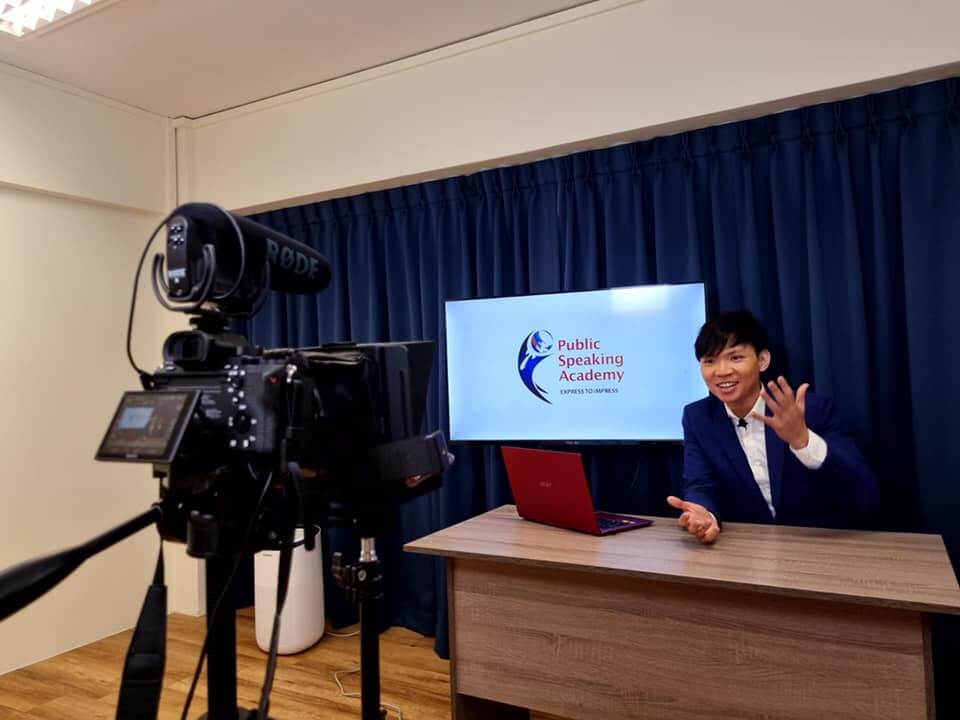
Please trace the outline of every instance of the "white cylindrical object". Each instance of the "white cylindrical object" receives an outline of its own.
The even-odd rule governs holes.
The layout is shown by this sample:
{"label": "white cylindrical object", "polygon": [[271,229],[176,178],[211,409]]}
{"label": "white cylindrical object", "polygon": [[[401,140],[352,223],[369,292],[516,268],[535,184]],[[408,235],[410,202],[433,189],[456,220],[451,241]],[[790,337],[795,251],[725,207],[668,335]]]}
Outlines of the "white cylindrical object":
{"label": "white cylindrical object", "polygon": [[[292,654],[308,649],[320,640],[324,632],[325,619],[323,569],[320,536],[318,533],[314,550],[308,552],[302,544],[293,549],[289,587],[281,619],[278,647],[278,654]],[[276,601],[280,551],[268,550],[256,554],[254,562],[255,588],[255,618],[256,642],[262,651],[269,651]],[[303,539],[303,529],[297,529],[295,537],[297,543]]]}

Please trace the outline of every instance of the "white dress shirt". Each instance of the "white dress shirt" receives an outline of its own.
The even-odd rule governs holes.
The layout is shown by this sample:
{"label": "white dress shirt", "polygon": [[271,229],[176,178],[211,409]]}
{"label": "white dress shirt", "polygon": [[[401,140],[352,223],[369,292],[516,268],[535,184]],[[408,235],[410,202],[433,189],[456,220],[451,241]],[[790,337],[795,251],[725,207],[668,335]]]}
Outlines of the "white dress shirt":
{"label": "white dress shirt", "polygon": [[[762,396],[759,396],[750,413],[745,417],[746,427],[740,427],[740,418],[732,412],[728,406],[724,404],[728,416],[734,424],[738,439],[747,459],[753,476],[772,515],[776,518],[776,510],[773,504],[766,448],[766,425],[750,415],[754,412],[763,416],[765,412],[765,403]],[[789,449],[807,469],[816,470],[823,464],[827,454],[827,445],[824,439],[809,429],[809,440],[807,446],[799,450]]]}

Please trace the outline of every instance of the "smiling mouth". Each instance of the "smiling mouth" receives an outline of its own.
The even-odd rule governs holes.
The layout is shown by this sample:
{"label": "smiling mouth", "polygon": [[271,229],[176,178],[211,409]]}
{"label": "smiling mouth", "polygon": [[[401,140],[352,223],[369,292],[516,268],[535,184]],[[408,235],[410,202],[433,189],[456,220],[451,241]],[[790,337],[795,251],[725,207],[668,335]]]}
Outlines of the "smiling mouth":
{"label": "smiling mouth", "polygon": [[736,387],[739,384],[735,381],[731,381],[729,382],[725,382],[717,383],[717,387],[722,390],[728,391]]}

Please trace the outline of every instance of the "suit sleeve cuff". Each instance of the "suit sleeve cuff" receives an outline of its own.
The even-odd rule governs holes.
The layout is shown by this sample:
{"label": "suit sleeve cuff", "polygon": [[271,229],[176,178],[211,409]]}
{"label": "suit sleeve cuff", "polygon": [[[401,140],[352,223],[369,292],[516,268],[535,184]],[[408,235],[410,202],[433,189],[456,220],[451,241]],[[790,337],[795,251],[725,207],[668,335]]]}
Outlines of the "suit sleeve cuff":
{"label": "suit sleeve cuff", "polygon": [[808,430],[809,436],[808,444],[803,448],[799,450],[794,450],[791,446],[790,450],[805,467],[811,470],[816,470],[820,468],[825,460],[827,455],[827,446],[826,441],[812,430]]}

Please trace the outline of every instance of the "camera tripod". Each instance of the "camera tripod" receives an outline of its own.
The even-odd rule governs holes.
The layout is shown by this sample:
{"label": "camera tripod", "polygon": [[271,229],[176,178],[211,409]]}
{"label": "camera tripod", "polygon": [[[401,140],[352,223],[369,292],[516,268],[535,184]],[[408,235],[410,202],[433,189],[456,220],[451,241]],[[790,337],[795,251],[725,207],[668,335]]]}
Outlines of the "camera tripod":
{"label": "camera tripod", "polygon": [[[237,702],[236,609],[229,584],[238,558],[237,553],[217,541],[217,535],[196,531],[191,536],[193,553],[201,553],[205,544],[207,632],[207,661],[208,711],[203,717],[209,720],[253,720],[259,711],[239,708]],[[181,512],[174,502],[166,500],[152,506],[150,510],[79,546],[17,565],[0,573],[0,621],[28,605],[51,589],[68,576],[87,559],[151,525],[163,525],[165,520]],[[362,538],[359,563],[343,566],[341,554],[335,554],[333,570],[337,581],[360,606],[361,637],[361,720],[381,720],[379,662],[379,602],[382,597],[382,576],[373,538]],[[215,604],[222,595],[224,605],[218,609]]]}
{"label": "camera tripod", "polygon": [[[214,604],[224,590],[234,562],[229,558],[208,558],[205,562],[206,580],[208,651],[208,712],[203,717],[209,720],[255,720],[257,711],[238,708],[236,679],[237,673],[235,609],[231,604],[220,608],[218,616],[214,618]],[[380,720],[386,716],[380,704],[379,646],[379,608],[382,597],[382,576],[373,538],[362,538],[359,563],[343,566],[341,553],[334,554],[332,571],[335,579],[352,601],[359,603],[361,652],[361,720]],[[225,595],[229,604],[230,591]]]}

